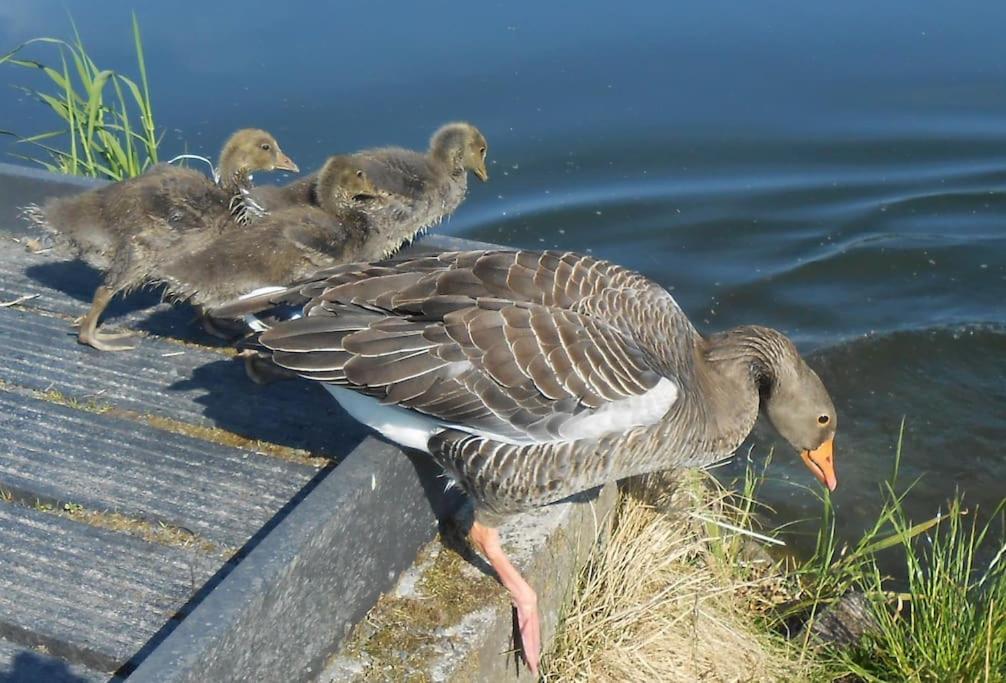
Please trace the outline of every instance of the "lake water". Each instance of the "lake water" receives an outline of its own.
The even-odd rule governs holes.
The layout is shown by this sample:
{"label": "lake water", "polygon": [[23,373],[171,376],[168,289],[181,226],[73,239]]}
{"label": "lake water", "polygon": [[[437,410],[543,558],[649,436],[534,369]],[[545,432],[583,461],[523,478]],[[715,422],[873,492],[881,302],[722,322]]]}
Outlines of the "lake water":
{"label": "lake water", "polygon": [[[585,250],[634,268],[668,286],[701,328],[711,330],[756,321],[790,333],[825,378],[840,412],[838,514],[843,535],[854,536],[879,508],[879,483],[890,472],[899,423],[908,420],[901,480],[922,479],[906,502],[916,519],[931,516],[958,488],[971,504],[995,505],[1006,491],[1006,238],[1006,2],[807,2],[579,3],[573,7],[549,3],[277,3],[248,1],[143,3],[139,10],[158,124],[167,129],[164,156],[187,150],[213,155],[230,130],[250,125],[268,128],[303,169],[315,168],[327,154],[385,143],[422,147],[437,124],[460,117],[475,122],[490,140],[491,182],[477,186],[443,232],[512,246]],[[68,7],[99,66],[134,72],[128,4],[63,0],[4,0],[0,7],[0,50],[36,35],[69,35]],[[808,472],[784,449],[777,451],[764,494],[783,521],[819,513]],[[53,125],[44,108],[12,89],[0,99],[0,128],[31,135]],[[22,70],[1,68],[0,82],[32,83]],[[756,439],[755,458],[772,442],[764,429]],[[53,63],[52,52],[31,53]]]}

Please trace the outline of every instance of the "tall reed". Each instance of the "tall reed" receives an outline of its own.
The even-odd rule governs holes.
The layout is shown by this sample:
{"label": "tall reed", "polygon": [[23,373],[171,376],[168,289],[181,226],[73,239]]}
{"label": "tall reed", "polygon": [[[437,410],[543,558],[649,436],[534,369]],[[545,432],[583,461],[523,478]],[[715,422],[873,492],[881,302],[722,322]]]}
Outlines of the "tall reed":
{"label": "tall reed", "polygon": [[[163,135],[156,130],[139,23],[134,12],[132,19],[132,34],[137,63],[138,80],[108,69],[100,69],[89,55],[74,22],[70,19],[73,35],[72,42],[50,37],[41,37],[28,40],[0,57],[0,63],[41,71],[47,79],[47,85],[38,89],[23,87],[19,88],[44,105],[57,117],[60,125],[52,130],[18,138],[18,142],[45,152],[43,159],[23,153],[14,155],[56,172],[118,180],[138,175],[158,160],[158,147]],[[59,59],[56,67],[22,56],[33,45],[53,46]]]}

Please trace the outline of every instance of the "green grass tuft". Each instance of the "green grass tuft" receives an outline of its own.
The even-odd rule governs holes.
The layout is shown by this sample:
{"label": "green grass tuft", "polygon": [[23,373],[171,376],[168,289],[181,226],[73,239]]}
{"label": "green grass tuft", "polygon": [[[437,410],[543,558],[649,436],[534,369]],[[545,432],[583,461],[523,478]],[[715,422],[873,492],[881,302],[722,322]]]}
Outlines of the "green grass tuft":
{"label": "green grass tuft", "polygon": [[[0,57],[0,62],[41,71],[47,78],[48,87],[40,89],[21,88],[55,114],[60,123],[56,129],[24,137],[18,137],[18,141],[45,152],[44,159],[20,153],[15,156],[38,164],[54,172],[119,180],[138,175],[158,160],[157,151],[162,137],[156,129],[139,25],[135,13],[132,18],[132,30],[139,79],[98,67],[89,55],[72,19],[73,41],[49,37],[41,37],[28,40]],[[58,57],[58,68],[21,56],[33,44],[54,47]]]}
{"label": "green grass tuft", "polygon": [[[823,497],[823,512],[814,553],[791,571],[797,598],[777,614],[777,622],[797,616],[810,620],[846,593],[857,590],[872,599],[873,614],[880,628],[850,650],[825,649],[814,654],[828,660],[829,679],[879,681],[1006,681],[1006,546],[1002,537],[1004,500],[993,512],[988,523],[979,526],[977,511],[966,510],[960,493],[951,498],[944,512],[917,524],[907,518],[902,503],[913,487],[896,493],[905,422],[901,425],[891,479],[882,486],[884,504],[874,523],[853,545],[840,544],[837,539],[834,512],[827,491]],[[904,559],[899,582],[881,572],[876,554],[900,547]],[[801,644],[809,654],[815,645],[806,640]]]}
{"label": "green grass tuft", "polygon": [[[968,513],[958,495],[950,503],[948,512],[928,535],[904,546],[904,560],[908,578],[907,593],[898,594],[897,608],[879,601],[875,611],[880,628],[878,633],[869,637],[854,650],[839,656],[848,671],[866,681],[906,680],[911,681],[1006,681],[1006,566],[1002,561],[1005,545],[984,566],[978,558],[992,540],[993,521],[980,526],[974,513],[966,520]],[[888,582],[874,566],[862,579],[862,588],[875,594],[881,593]],[[900,514],[894,522],[900,532],[908,533],[912,527]]]}

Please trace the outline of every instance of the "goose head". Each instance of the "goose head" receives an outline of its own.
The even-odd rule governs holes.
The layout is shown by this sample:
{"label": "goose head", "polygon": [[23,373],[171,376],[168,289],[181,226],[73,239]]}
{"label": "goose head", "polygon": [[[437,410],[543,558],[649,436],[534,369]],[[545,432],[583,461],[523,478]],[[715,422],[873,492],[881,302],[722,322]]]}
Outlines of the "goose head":
{"label": "goose head", "polygon": [[773,364],[771,379],[762,384],[763,406],[766,415],[779,434],[795,448],[806,466],[820,482],[833,491],[837,486],[833,459],[834,453],[834,439],[837,427],[837,412],[823,383],[818,376],[799,355],[792,343],[786,338],[787,344]]}
{"label": "goose head", "polygon": [[259,129],[243,129],[234,133],[225,143],[220,153],[218,173],[222,179],[229,179],[238,174],[247,175],[259,171],[283,170],[298,173],[299,168],[281,149],[275,138],[266,131]]}
{"label": "goose head", "polygon": [[359,159],[349,155],[337,155],[329,158],[320,171],[316,191],[319,205],[331,212],[336,212],[355,202],[365,201],[379,196],[380,192],[371,181]]}
{"label": "goose head", "polygon": [[[707,357],[715,367],[714,374],[723,382],[714,393],[725,414],[744,402],[744,396],[751,391],[750,418],[739,418],[724,428],[736,436],[735,447],[746,437],[757,415],[759,406],[775,429],[799,454],[804,463],[819,481],[833,491],[837,486],[834,464],[834,439],[837,427],[837,413],[826,388],[816,373],[807,365],[790,339],[775,329],[752,325],[746,325],[710,335]],[[736,424],[742,425],[742,433],[736,434]],[[741,409],[742,414],[747,415],[747,409]]]}
{"label": "goose head", "polygon": [[483,182],[488,180],[486,165],[487,143],[485,138],[479,130],[471,124],[463,122],[448,123],[438,129],[431,138],[430,155],[452,169],[464,172],[471,171]]}

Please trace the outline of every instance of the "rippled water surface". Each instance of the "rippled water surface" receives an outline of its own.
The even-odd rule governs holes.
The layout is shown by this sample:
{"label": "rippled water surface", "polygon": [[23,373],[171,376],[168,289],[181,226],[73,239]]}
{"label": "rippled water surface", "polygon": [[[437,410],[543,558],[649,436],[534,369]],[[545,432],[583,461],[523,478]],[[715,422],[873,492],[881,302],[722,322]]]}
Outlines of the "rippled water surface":
{"label": "rippled water surface", "polygon": [[[797,2],[580,3],[574,8],[546,3],[286,3],[144,3],[137,9],[144,35],[157,119],[168,131],[163,151],[214,153],[228,131],[248,124],[269,128],[303,168],[314,168],[330,153],[379,144],[422,146],[437,124],[460,117],[475,121],[490,139],[491,181],[474,189],[443,232],[510,245],[586,250],[639,270],[668,286],[701,328],[711,330],[752,321],[777,327],[792,335],[824,377],[840,410],[838,504],[843,533],[852,535],[876,513],[878,482],[889,473],[899,422],[907,417],[903,480],[922,476],[908,503],[913,516],[930,516],[959,487],[972,503],[995,504],[1004,494],[1006,422],[1006,93],[1005,4],[991,0],[966,3]],[[67,5],[99,65],[131,70],[128,5],[58,0],[5,0],[0,6],[0,50],[37,34],[67,35]],[[820,505],[809,492],[785,482],[812,483],[798,460],[780,452],[765,493],[783,520],[815,513]],[[36,134],[52,123],[37,104],[10,89],[0,100],[0,129]],[[27,83],[27,74],[4,67],[0,80]],[[772,440],[760,429],[755,455]]]}

